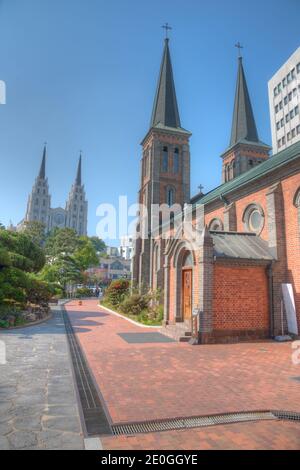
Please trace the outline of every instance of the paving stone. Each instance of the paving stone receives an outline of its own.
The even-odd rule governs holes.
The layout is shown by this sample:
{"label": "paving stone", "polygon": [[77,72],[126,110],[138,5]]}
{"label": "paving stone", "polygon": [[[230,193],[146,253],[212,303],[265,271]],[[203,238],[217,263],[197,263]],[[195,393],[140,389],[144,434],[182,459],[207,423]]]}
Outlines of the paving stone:
{"label": "paving stone", "polygon": [[8,442],[7,438],[0,436],[0,450],[9,450],[10,448],[9,442]]}
{"label": "paving stone", "polygon": [[42,421],[44,429],[48,429],[64,431],[80,432],[80,426],[78,417],[68,417],[67,419],[64,417],[53,417],[49,416],[45,418]]}
{"label": "paving stone", "polygon": [[8,436],[8,440],[12,449],[25,449],[28,447],[33,447],[37,445],[37,438],[35,433],[28,431],[16,431]]}
{"label": "paving stone", "polygon": [[[83,448],[83,437],[81,431],[78,406],[74,386],[72,370],[64,324],[59,314],[47,322],[38,326],[18,330],[18,332],[0,333],[0,341],[5,336],[8,352],[8,363],[0,368],[0,449],[41,449],[45,448],[66,449],[78,449]],[[45,430],[41,425],[49,419],[49,426],[61,428],[57,430]]]}

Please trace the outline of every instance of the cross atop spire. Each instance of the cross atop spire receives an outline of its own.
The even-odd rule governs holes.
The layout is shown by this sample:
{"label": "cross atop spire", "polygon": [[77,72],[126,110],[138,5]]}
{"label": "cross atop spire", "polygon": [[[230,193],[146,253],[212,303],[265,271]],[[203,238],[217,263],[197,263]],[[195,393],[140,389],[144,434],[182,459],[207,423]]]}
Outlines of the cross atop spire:
{"label": "cross atop spire", "polygon": [[242,57],[241,52],[241,50],[244,48],[240,43],[239,41],[236,45],[235,43],[235,46],[238,50],[238,57],[240,58]]}
{"label": "cross atop spire", "polygon": [[[168,37],[165,40],[165,44],[156,93],[154,103],[151,121],[151,127],[154,127],[160,124],[160,125],[173,128],[180,128],[181,126],[174,83],[173,73],[170,54]],[[171,28],[166,24],[165,28],[169,28],[166,31]]]}
{"label": "cross atop spire", "polygon": [[46,160],[47,148],[47,143],[44,144],[43,155],[41,165],[38,178],[39,177],[41,179],[45,179]]}
{"label": "cross atop spire", "polygon": [[168,39],[168,31],[171,31],[172,29],[172,28],[167,22],[161,27],[164,29],[165,29],[166,38],[164,39]]}
{"label": "cross atop spire", "polygon": [[82,160],[82,151],[80,151],[79,163],[78,164],[77,173],[75,183],[77,186],[81,186],[82,182],[81,174]]}

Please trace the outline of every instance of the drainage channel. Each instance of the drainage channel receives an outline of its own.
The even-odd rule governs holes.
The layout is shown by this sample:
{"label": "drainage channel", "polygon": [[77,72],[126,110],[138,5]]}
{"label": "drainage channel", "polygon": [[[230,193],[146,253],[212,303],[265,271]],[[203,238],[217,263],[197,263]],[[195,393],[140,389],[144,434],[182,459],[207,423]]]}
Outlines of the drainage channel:
{"label": "drainage channel", "polygon": [[172,430],[189,429],[225,424],[251,421],[272,420],[276,420],[277,418],[272,412],[266,411],[261,411],[259,412],[246,412],[225,414],[221,415],[192,417],[155,421],[132,423],[128,423],[112,425],[112,430],[114,435],[128,435],[140,433],[146,433]]}
{"label": "drainage channel", "polygon": [[112,434],[112,430],[106,415],[97,390],[95,386],[85,359],[77,340],[72,326],[64,307],[62,305],[62,314],[68,339],[73,367],[84,420],[87,433],[88,436],[91,436],[107,434]]}
{"label": "drainage channel", "polygon": [[62,314],[67,334],[74,371],[86,429],[88,436],[98,436],[107,434],[120,435],[130,435],[166,431],[198,428],[218,425],[223,424],[232,424],[242,422],[252,422],[266,420],[283,420],[300,421],[300,413],[281,410],[240,412],[236,413],[229,413],[217,415],[180,418],[169,419],[131,423],[122,423],[110,425],[106,414],[85,359],[77,340],[72,326],[64,307],[62,305]]}

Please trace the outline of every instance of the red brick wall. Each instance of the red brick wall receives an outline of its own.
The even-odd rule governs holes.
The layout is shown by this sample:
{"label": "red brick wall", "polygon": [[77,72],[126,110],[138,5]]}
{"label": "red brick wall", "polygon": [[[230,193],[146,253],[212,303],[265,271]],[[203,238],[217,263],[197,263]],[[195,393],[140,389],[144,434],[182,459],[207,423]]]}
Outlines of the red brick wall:
{"label": "red brick wall", "polygon": [[282,186],[284,203],[285,219],[286,244],[288,277],[287,282],[290,282],[293,286],[296,306],[296,310],[298,315],[298,326],[300,330],[300,230],[298,216],[298,210],[294,205],[294,198],[296,193],[300,186],[300,174],[297,174],[282,181]]}
{"label": "red brick wall", "polygon": [[213,330],[267,330],[269,326],[269,312],[268,289],[268,283],[266,273],[264,267],[240,266],[226,266],[216,263],[214,271],[214,288],[213,311]]}

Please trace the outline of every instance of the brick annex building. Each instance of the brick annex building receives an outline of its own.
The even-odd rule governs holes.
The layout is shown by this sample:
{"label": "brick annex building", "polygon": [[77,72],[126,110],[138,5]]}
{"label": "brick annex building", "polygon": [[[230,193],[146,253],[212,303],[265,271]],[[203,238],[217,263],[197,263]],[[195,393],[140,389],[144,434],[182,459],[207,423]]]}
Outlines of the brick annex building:
{"label": "brick annex building", "polygon": [[[176,220],[184,221],[186,217],[192,218],[193,228],[199,236],[197,246],[187,237],[177,237],[173,226],[170,230],[166,240],[162,235],[162,223],[151,229],[145,239],[137,238],[133,263],[133,281],[141,286],[145,284],[154,289],[158,287],[163,290],[165,325],[172,335],[180,337],[192,329],[192,312],[199,309],[198,337],[201,343],[271,337],[284,333],[288,333],[286,313],[282,301],[282,283],[292,284],[297,314],[298,329],[300,325],[300,142],[270,157],[270,147],[259,140],[243,68],[242,57],[238,61],[238,71],[232,128],[229,148],[222,155],[222,184],[208,193],[190,197],[190,161],[189,140],[192,134],[181,126],[172,71],[168,39],[166,39],[151,121],[151,126],[142,143],[141,180],[139,202],[148,208],[148,222],[150,228],[151,204],[179,204],[182,209]],[[139,233],[143,232],[144,216],[141,212],[137,229]],[[191,204],[194,210],[186,210],[185,203]]]}

